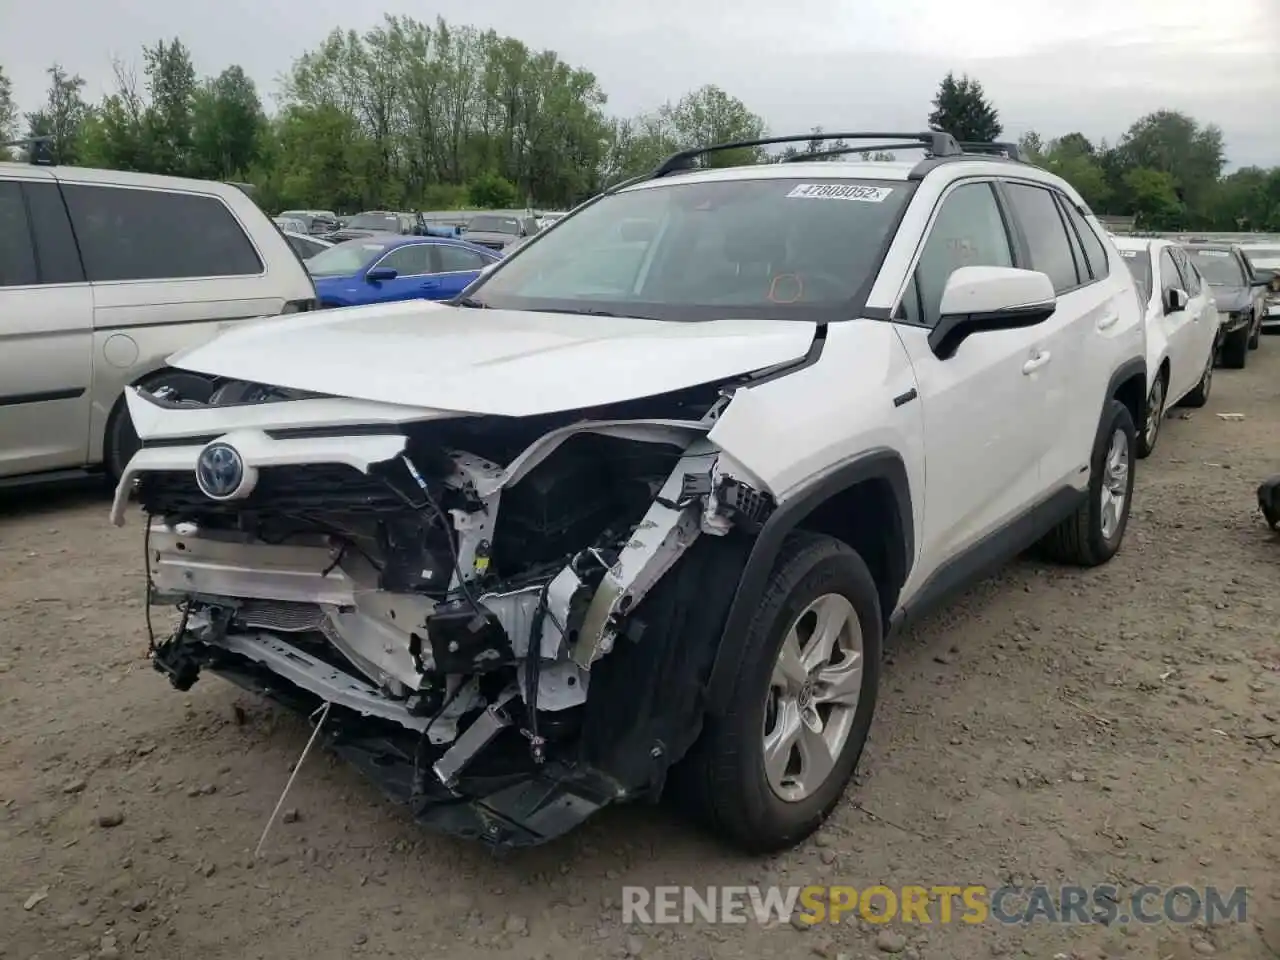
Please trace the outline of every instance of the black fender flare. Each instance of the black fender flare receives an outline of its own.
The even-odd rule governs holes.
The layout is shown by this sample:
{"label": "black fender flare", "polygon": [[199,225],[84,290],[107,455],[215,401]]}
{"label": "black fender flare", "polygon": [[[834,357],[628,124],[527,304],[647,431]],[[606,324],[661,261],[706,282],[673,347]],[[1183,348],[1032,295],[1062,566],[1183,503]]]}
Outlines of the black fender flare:
{"label": "black fender flare", "polygon": [[[1102,420],[1106,418],[1107,406],[1110,401],[1117,398],[1121,384],[1140,374],[1143,381],[1143,399],[1145,404],[1149,389],[1147,385],[1148,381],[1148,370],[1145,358],[1133,357],[1121,364],[1111,375],[1104,400],[1103,408],[1100,412],[1100,430]],[[1135,423],[1135,427],[1141,430],[1141,423]]]}
{"label": "black fender flare", "polygon": [[[821,503],[859,483],[869,480],[881,480],[887,482],[897,502],[897,518],[886,518],[894,528],[889,532],[897,548],[890,554],[898,584],[904,583],[912,567],[915,553],[914,519],[910,485],[904,461],[897,451],[883,447],[869,450],[812,480],[799,491],[779,504],[757,535],[742,571],[716,649],[707,684],[706,708],[712,713],[719,713],[726,705],[736,667],[734,638],[745,634],[784,539]],[[882,611],[886,620],[893,611]]]}

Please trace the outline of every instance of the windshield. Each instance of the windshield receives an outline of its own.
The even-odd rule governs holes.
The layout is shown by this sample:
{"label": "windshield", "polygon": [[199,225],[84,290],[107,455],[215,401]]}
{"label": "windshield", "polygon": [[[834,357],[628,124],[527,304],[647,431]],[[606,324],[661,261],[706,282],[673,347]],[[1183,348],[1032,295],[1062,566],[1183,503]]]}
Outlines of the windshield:
{"label": "windshield", "polygon": [[372,259],[387,248],[387,243],[362,239],[356,239],[337,244],[324,250],[305,262],[308,270],[314,277],[347,276],[356,274]]}
{"label": "windshield", "polygon": [[354,229],[381,230],[396,232],[399,228],[399,219],[394,213],[360,213],[348,219],[345,226]]}
{"label": "windshield", "polygon": [[842,179],[818,184],[793,179],[769,178],[685,183],[661,181],[606,196],[562,220],[555,229],[522,248],[471,292],[470,300],[496,308],[611,314],[679,320],[755,317],[816,319],[816,313],[848,319],[850,304],[874,275],[884,246],[912,189],[906,183]]}
{"label": "windshield", "polygon": [[466,230],[470,232],[489,232],[518,235],[520,228],[519,219],[512,217],[506,217],[490,215],[479,215],[471,219],[467,225]]}
{"label": "windshield", "polygon": [[1144,302],[1149,301],[1153,292],[1151,259],[1148,251],[1123,249],[1119,251],[1127,266],[1137,282]]}
{"label": "windshield", "polygon": [[1228,250],[1197,248],[1185,248],[1188,254],[1206,280],[1213,286],[1229,286],[1238,287],[1247,285],[1247,281],[1236,257]]}

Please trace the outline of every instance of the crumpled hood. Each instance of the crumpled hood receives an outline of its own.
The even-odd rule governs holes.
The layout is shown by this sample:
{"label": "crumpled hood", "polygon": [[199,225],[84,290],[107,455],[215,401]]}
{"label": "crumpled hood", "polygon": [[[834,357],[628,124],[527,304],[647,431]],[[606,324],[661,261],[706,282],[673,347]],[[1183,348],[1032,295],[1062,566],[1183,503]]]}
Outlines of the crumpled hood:
{"label": "crumpled hood", "polygon": [[1251,288],[1230,286],[1210,286],[1219,312],[1235,312],[1248,309],[1251,305],[1253,292]]}
{"label": "crumpled hood", "polygon": [[206,374],[364,400],[475,414],[525,416],[590,407],[653,395],[729,378],[803,358],[812,344],[816,325],[805,321],[738,319],[683,323],[640,319],[462,308],[419,300],[321,311],[240,323],[215,339],[168,358],[171,366]]}

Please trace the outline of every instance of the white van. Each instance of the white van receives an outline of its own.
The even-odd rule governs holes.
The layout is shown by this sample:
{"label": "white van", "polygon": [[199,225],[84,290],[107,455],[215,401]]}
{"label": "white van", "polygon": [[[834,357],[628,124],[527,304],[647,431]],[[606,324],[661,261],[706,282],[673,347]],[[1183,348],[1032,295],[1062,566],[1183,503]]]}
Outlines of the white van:
{"label": "white van", "polygon": [[117,478],[139,444],[121,394],[128,384],[170,388],[172,396],[208,400],[210,380],[165,368],[166,357],[209,339],[238,320],[314,309],[315,288],[296,252],[250,196],[234,185],[134,173],[0,162],[0,487],[101,471]]}

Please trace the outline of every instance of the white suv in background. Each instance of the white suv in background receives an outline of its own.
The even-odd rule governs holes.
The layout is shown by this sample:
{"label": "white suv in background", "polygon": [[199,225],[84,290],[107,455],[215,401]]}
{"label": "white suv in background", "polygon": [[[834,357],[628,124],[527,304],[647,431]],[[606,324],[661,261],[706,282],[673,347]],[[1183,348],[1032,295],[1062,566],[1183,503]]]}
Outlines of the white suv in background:
{"label": "white suv in background", "polygon": [[793,162],[713,169],[696,166],[701,154],[810,139],[811,134],[691,150],[579,207],[501,262],[450,304],[410,302],[351,308],[242,327],[173,359],[177,367],[218,384],[207,403],[174,403],[131,389],[128,403],[144,445],[125,471],[112,514],[122,523],[134,490],[147,517],[149,601],[181,606],[181,626],[154,648],[154,663],[182,690],[207,669],[308,711],[325,702],[332,745],[430,825],[498,845],[531,845],[562,834],[607,803],[657,796],[668,783],[718,834],[751,851],[800,842],[838,803],[871,727],[885,638],[1013,555],[1037,543],[1054,559],[1087,566],[1108,562],[1125,536],[1148,379],[1143,315],[1132,277],[1097,221],[1068,183],[1032,165],[967,151],[946,133],[888,135],[927,154],[921,162]]}
{"label": "white suv in background", "polygon": [[234,185],[133,173],[35,164],[0,163],[0,487],[81,476],[103,468],[115,480],[138,446],[123,398],[124,387],[175,388],[190,398],[209,398],[210,380],[166,368],[164,359],[179,349],[201,343],[241,319],[311,309],[316,296],[312,280],[286,239],[246,193]]}
{"label": "white suv in background", "polygon": [[1210,287],[1181,246],[1168,240],[1125,237],[1113,240],[1135,279],[1144,304],[1147,335],[1147,363],[1150,379],[1145,417],[1140,426],[1138,456],[1147,457],[1154,448],[1165,412],[1179,403],[1198,408],[1208,402],[1215,364],[1224,329]]}

